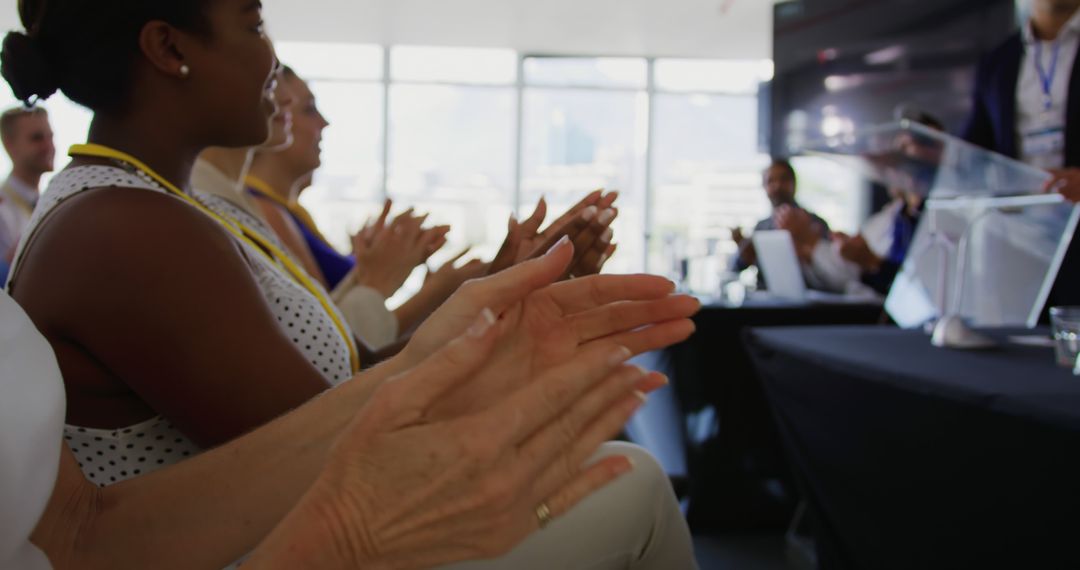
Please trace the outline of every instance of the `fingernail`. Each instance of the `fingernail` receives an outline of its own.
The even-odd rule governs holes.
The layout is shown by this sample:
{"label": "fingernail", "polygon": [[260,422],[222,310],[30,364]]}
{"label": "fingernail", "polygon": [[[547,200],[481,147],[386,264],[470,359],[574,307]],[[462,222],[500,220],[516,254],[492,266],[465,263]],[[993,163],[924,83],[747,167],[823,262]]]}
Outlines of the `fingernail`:
{"label": "fingernail", "polygon": [[629,384],[635,384],[644,377],[648,375],[648,371],[640,366],[632,366],[633,372],[632,374],[628,375],[627,379]]}
{"label": "fingernail", "polygon": [[596,217],[599,212],[597,206],[589,206],[582,211],[581,215],[581,219],[585,221],[589,221]]}
{"label": "fingernail", "polygon": [[648,397],[644,393],[639,390],[635,390],[634,392],[634,396],[640,400],[643,404],[648,402]]}
{"label": "fingernail", "polygon": [[494,324],[496,321],[494,313],[488,308],[484,308],[481,312],[475,323],[471,326],[467,333],[470,337],[477,338],[483,337]]}
{"label": "fingernail", "polygon": [[563,236],[558,242],[547,251],[545,255],[550,255],[558,250],[562,247],[570,242],[569,236]]}
{"label": "fingernail", "polygon": [[615,210],[608,208],[599,214],[598,223],[605,225],[611,222],[615,217]]}
{"label": "fingernail", "polygon": [[[609,227],[604,232],[599,239],[605,244],[609,244],[613,238],[614,233],[613,229]],[[605,222],[600,222],[603,223]]]}
{"label": "fingernail", "polygon": [[608,364],[614,366],[627,361],[633,356],[632,352],[626,347],[622,346],[617,346],[612,352],[608,360]]}
{"label": "fingernail", "polygon": [[597,263],[597,266],[601,268],[605,265],[609,258],[608,254],[603,254],[600,258]]}

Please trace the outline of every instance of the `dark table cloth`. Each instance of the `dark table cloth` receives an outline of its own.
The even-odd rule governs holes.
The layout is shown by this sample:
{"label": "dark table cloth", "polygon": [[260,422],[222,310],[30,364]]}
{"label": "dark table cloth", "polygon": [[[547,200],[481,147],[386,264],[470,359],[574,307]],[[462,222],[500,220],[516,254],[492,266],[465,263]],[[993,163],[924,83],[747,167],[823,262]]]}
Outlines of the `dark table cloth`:
{"label": "dark table cloth", "polygon": [[882,318],[881,305],[862,303],[813,304],[775,301],[754,303],[736,307],[717,305],[705,307],[695,318],[697,333],[686,342],[665,351],[666,366],[682,415],[687,420],[688,436],[686,449],[689,480],[689,503],[688,518],[693,528],[721,530],[784,529],[790,520],[796,504],[797,494],[759,381],[743,342],[743,333],[750,327],[843,324],[874,324]]}
{"label": "dark table cloth", "polygon": [[[933,348],[925,334],[880,326],[754,330],[747,340],[815,526],[822,569],[997,568],[1080,568],[1080,379],[1055,364],[1052,348],[1028,347],[1006,342],[1001,349],[983,352],[961,352]],[[1021,331],[991,331],[1002,340]]]}

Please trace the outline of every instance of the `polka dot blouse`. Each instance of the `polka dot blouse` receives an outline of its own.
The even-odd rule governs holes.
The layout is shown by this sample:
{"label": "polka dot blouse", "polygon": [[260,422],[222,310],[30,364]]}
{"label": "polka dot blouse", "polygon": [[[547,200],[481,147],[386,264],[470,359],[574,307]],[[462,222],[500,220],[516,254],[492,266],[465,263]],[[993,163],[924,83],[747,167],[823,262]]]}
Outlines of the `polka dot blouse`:
{"label": "polka dot blouse", "polygon": [[[332,386],[351,378],[348,342],[353,342],[351,330],[343,337],[318,300],[257,249],[238,240],[263,296],[281,328],[297,348]],[[113,430],[94,429],[71,425],[65,426],[65,439],[86,475],[92,482],[104,486],[147,473],[199,453],[200,449],[163,417],[156,417],[136,425]],[[85,166],[64,170],[53,178],[31,220],[12,265],[14,274],[26,243],[47,219],[48,214],[67,199],[85,190],[110,186],[136,188],[165,193],[164,189],[140,172],[112,166]],[[273,233],[259,222],[225,200],[207,194],[195,193],[196,198],[215,212],[237,219],[271,240]]]}

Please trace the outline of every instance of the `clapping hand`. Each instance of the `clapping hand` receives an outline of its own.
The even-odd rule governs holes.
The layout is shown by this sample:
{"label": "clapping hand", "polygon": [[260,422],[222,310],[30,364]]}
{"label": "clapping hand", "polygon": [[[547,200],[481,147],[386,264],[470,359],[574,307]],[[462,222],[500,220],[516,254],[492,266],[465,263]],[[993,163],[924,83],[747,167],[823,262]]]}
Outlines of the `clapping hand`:
{"label": "clapping hand", "polygon": [[613,206],[618,196],[617,192],[604,193],[598,190],[591,193],[553,222],[544,231],[539,231],[547,215],[547,203],[542,198],[532,216],[520,223],[511,217],[508,229],[508,235],[490,268],[489,274],[497,273],[525,260],[540,256],[563,237],[569,237],[574,245],[576,254],[564,277],[598,274],[605,263],[616,251],[611,224],[618,215],[618,210]]}
{"label": "clapping hand", "polygon": [[806,263],[813,256],[813,252],[821,237],[822,229],[805,210],[785,204],[779,207],[774,214],[774,221],[777,228],[788,231],[791,235],[799,258]]}
{"label": "clapping hand", "polygon": [[319,479],[286,521],[267,539],[248,563],[254,568],[288,567],[290,557],[314,568],[426,568],[464,560],[493,558],[506,553],[541,526],[536,507],[543,504],[555,518],[633,467],[626,456],[608,457],[586,467],[585,462],[603,442],[614,436],[642,403],[643,393],[663,385],[663,378],[623,364],[632,352],[613,340],[577,348],[567,359],[538,373],[521,387],[498,396],[473,412],[443,416],[435,411],[444,401],[460,399],[473,391],[476,378],[511,373],[492,359],[513,328],[496,323],[492,314],[484,309],[467,331],[416,366],[381,385],[340,439]]}
{"label": "clapping hand", "polygon": [[392,204],[388,199],[380,216],[372,223],[367,224],[353,239],[353,250],[356,263],[355,279],[358,284],[371,287],[387,298],[393,295],[404,283],[415,268],[426,262],[429,257],[445,245],[449,226],[422,227],[428,216],[415,216],[412,209],[401,214],[388,224],[387,219]]}
{"label": "clapping hand", "polygon": [[520,387],[538,372],[565,361],[583,347],[599,343],[614,342],[638,354],[682,341],[694,331],[694,325],[688,318],[701,307],[693,297],[672,295],[674,288],[669,280],[649,275],[614,275],[594,276],[557,283],[575,257],[572,244],[565,238],[547,254],[521,264],[494,276],[466,283],[419,328],[398,358],[403,366],[413,366],[466,329],[476,313],[486,307],[498,314],[499,326],[507,330],[491,358],[499,374],[475,378],[461,399],[447,398],[438,409],[446,414],[481,409],[494,398]]}

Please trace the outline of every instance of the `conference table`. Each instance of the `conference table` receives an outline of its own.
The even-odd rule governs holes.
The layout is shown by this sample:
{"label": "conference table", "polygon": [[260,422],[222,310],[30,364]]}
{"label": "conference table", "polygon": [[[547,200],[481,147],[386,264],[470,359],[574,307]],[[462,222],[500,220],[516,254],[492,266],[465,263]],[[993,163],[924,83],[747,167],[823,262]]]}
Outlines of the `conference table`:
{"label": "conference table", "polygon": [[[784,328],[750,331],[747,342],[813,523],[819,561],[822,569],[1039,568],[1080,568],[1080,378],[1055,364],[1052,348],[1011,341],[1032,331],[988,330],[1001,347],[983,352],[952,351],[932,347],[926,334],[887,327]],[[1044,340],[1049,331],[1038,329]]]}
{"label": "conference table", "polygon": [[760,385],[743,341],[743,334],[751,327],[861,324],[879,323],[882,317],[882,305],[874,302],[803,302],[763,299],[753,299],[737,305],[714,304],[706,305],[694,320],[698,330],[690,340],[662,352],[663,362],[655,366],[670,375],[679,417],[675,420],[652,422],[655,426],[681,423],[686,432],[682,435],[688,475],[688,520],[694,529],[732,530],[781,529],[786,527],[797,504],[797,493]]}

